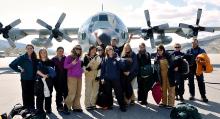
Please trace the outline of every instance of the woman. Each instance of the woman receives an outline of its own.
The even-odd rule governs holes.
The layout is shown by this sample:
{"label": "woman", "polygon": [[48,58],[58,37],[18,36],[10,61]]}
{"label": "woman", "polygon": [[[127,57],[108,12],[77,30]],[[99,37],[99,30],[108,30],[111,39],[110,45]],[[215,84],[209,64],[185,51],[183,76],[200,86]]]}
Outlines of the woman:
{"label": "woman", "polygon": [[67,69],[67,81],[68,91],[68,95],[65,100],[65,104],[67,105],[68,109],[69,110],[64,110],[64,113],[69,114],[72,106],[73,111],[80,112],[82,112],[80,101],[81,94],[82,82],[82,72],[83,74],[82,62],[80,58],[82,53],[82,49],[80,45],[76,45],[72,50],[70,55],[66,58],[64,64],[64,68]]}
{"label": "woman", "polygon": [[[169,61],[170,57],[169,59],[169,54],[167,54],[163,45],[159,45],[157,49],[157,55],[155,61],[155,68],[157,71],[159,80],[161,84],[162,88],[162,103],[158,106],[162,107],[171,108],[174,106],[175,96],[175,82],[171,81],[168,77],[168,73]],[[168,95],[167,93],[168,91]]]}
{"label": "woman", "polygon": [[121,56],[126,62],[126,70],[125,68],[122,75],[123,89],[125,93],[125,97],[126,103],[134,104],[135,98],[133,88],[132,88],[135,82],[134,78],[137,76],[138,70],[137,56],[136,55],[132,50],[129,44],[130,43],[126,43],[124,46]]}
{"label": "woman", "polygon": [[96,54],[96,47],[92,45],[93,46],[90,46],[88,54],[85,55],[83,64],[85,67],[85,101],[84,101],[86,109],[88,110],[95,109],[96,107],[96,102],[99,86],[99,80],[95,80],[97,79],[98,68],[101,62],[100,56]]}
{"label": "woman", "polygon": [[[126,110],[123,94],[120,79],[120,72],[123,66],[123,64],[121,60],[117,56],[114,52],[113,49],[113,47],[108,45],[105,50],[106,57],[101,67],[101,79],[103,84],[104,82],[105,87],[106,95],[113,100],[112,97],[112,88],[113,88],[119,105],[122,112],[125,112]],[[112,103],[108,105],[109,107],[110,109],[113,104],[113,102],[109,102]]]}
{"label": "woman", "polygon": [[[49,76],[48,66],[49,67],[55,68],[53,67],[55,66],[53,62],[53,61],[48,58],[48,54],[46,49],[40,49],[39,52],[39,61],[38,70],[37,72],[38,76],[42,77],[43,78],[37,81],[41,81],[39,82],[43,83],[42,80],[45,80],[49,90],[50,94],[48,97],[45,97],[43,89],[42,92],[37,93],[36,106],[37,104],[37,110],[41,112],[44,112],[43,105],[45,106],[46,113],[50,114],[52,111],[51,107],[52,101],[53,82],[53,78]],[[45,104],[44,102],[45,99]]]}
{"label": "woman", "polygon": [[60,112],[64,110],[64,108],[67,108],[66,105],[63,105],[63,102],[65,98],[66,98],[68,93],[67,82],[67,72],[65,68],[64,67],[64,63],[66,56],[64,54],[64,48],[62,47],[58,47],[57,50],[57,54],[56,56],[52,58],[52,62],[53,61],[55,65],[56,75],[54,82],[54,87],[56,91],[56,101],[57,111]]}
{"label": "woman", "polygon": [[26,109],[30,110],[34,110],[35,109],[34,92],[34,86],[36,74],[37,68],[37,57],[35,52],[34,51],[34,46],[29,44],[27,45],[26,46],[26,53],[17,58],[9,64],[9,67],[13,69],[15,71],[21,73],[21,78],[22,96],[23,105]]}
{"label": "woman", "polygon": [[[139,103],[142,105],[147,105],[147,102],[148,92],[151,88],[154,82],[153,75],[153,68],[151,66],[151,58],[150,53],[146,51],[146,47],[144,43],[141,43],[139,46],[139,50],[137,55],[138,63],[138,67],[139,69],[137,78],[138,86],[138,101],[142,101]],[[145,70],[147,71],[142,71]]]}

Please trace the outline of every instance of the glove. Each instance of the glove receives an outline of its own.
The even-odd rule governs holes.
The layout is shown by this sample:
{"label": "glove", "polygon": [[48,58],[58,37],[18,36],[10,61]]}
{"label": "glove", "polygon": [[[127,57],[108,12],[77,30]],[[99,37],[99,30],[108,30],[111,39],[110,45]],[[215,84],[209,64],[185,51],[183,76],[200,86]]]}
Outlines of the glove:
{"label": "glove", "polygon": [[100,80],[100,77],[96,77],[95,80],[98,81]]}
{"label": "glove", "polygon": [[87,71],[91,71],[91,68],[89,67],[86,68]]}

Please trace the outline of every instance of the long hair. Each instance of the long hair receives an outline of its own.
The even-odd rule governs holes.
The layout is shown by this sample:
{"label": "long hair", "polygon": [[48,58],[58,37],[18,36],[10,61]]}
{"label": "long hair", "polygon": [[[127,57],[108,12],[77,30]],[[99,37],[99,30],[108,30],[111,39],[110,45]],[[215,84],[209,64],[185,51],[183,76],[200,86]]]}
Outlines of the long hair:
{"label": "long hair", "polygon": [[80,45],[76,45],[76,47],[75,45],[71,51],[71,56],[74,58],[80,57],[82,54],[82,49],[79,54],[80,55],[77,54],[76,49],[78,47],[82,48],[81,47]]}
{"label": "long hair", "polygon": [[164,51],[163,52],[162,56],[165,56],[166,50],[165,52],[165,47],[161,44],[157,47],[157,51],[160,50]]}
{"label": "long hair", "polygon": [[[113,48],[111,45],[107,45],[105,49],[105,54],[108,59],[109,55],[108,52],[110,48],[111,49],[113,50]],[[114,52],[115,51],[113,51],[113,52]],[[114,54],[113,53],[113,55],[114,55]]]}
{"label": "long hair", "polygon": [[[126,43],[123,48],[123,50],[121,54],[121,57],[125,57],[123,56],[127,55],[131,56],[132,53],[132,49],[129,43]],[[125,52],[126,47],[129,47],[130,50],[129,53],[128,55],[126,51]]]}
{"label": "long hair", "polygon": [[[31,59],[33,60],[37,60],[37,56],[35,51],[34,51],[33,52],[31,55]],[[32,47],[33,49],[34,50],[34,47],[33,45],[29,44],[28,45],[27,43],[26,48],[28,47]]]}
{"label": "long hair", "polygon": [[42,59],[41,54],[44,50],[46,53],[46,60],[50,59],[48,57],[48,53],[46,49],[44,48],[39,50],[39,54],[37,55],[39,55],[39,59]]}
{"label": "long hair", "polygon": [[87,55],[90,56],[91,55],[91,51],[95,48],[97,48],[93,45],[92,44],[89,48],[89,51]]}

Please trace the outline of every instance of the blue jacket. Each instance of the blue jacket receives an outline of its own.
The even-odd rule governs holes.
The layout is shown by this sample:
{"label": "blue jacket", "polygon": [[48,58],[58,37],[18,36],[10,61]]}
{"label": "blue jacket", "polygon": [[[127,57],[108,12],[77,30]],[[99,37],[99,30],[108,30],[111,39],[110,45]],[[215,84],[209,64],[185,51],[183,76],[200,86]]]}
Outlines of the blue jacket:
{"label": "blue jacket", "polygon": [[[9,67],[13,69],[14,71],[22,73],[21,74],[21,80],[35,80],[37,68],[38,62],[37,60],[33,61],[28,58],[28,54],[24,54],[17,58],[9,64]],[[20,72],[22,71],[18,68],[21,67],[24,71],[25,72]]]}
{"label": "blue jacket", "polygon": [[105,58],[102,64],[101,65],[101,79],[108,80],[120,80],[120,72],[122,68],[123,70],[124,65],[124,61],[120,59],[121,60],[117,60],[114,56],[113,58]]}

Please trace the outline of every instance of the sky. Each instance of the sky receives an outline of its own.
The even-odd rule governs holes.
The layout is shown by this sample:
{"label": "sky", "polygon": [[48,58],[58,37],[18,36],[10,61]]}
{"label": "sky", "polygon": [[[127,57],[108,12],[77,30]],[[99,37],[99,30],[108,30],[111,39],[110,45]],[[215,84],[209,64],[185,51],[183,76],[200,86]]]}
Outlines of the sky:
{"label": "sky", "polygon": [[[144,10],[148,9],[150,13],[151,23],[153,26],[165,23],[169,23],[169,26],[177,27],[179,23],[195,24],[196,20],[196,15],[198,7],[203,9],[203,11],[200,23],[201,26],[220,26],[220,0],[107,0],[43,0],[21,0],[17,1],[13,0],[5,0],[1,2],[0,13],[0,21],[5,25],[9,24],[14,20],[18,18],[22,19],[22,23],[17,26],[17,28],[30,29],[39,29],[43,27],[36,23],[36,19],[40,18],[45,21],[50,25],[54,26],[62,12],[65,12],[67,15],[64,21],[61,26],[61,28],[66,28],[79,27],[91,16],[102,10],[101,9],[102,2],[104,6],[104,11],[112,12],[122,19],[126,26],[131,27],[146,27],[146,23],[144,15]],[[69,50],[73,47],[76,42],[69,43],[65,41],[59,43],[53,40],[54,47],[52,48],[55,49],[59,46],[65,46]],[[174,34],[167,34],[173,37],[174,42],[190,42],[187,40]],[[28,36],[16,42],[30,43],[32,39],[38,36]],[[219,32],[213,33],[199,33],[199,38],[212,35],[219,34]],[[132,41],[132,47],[137,47],[139,43],[144,41],[139,39],[139,42]],[[149,40],[145,43],[149,45]],[[0,39],[4,39],[1,36]]]}

